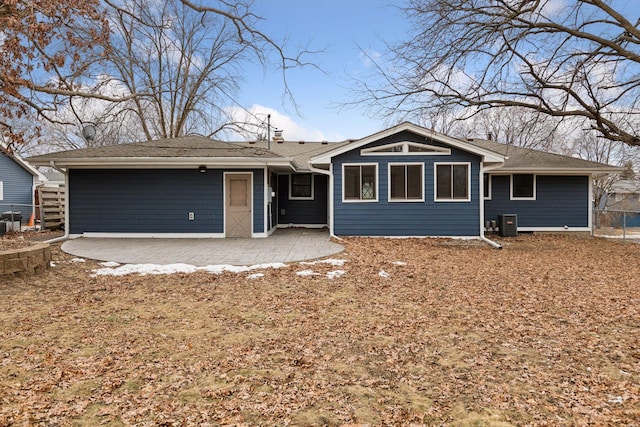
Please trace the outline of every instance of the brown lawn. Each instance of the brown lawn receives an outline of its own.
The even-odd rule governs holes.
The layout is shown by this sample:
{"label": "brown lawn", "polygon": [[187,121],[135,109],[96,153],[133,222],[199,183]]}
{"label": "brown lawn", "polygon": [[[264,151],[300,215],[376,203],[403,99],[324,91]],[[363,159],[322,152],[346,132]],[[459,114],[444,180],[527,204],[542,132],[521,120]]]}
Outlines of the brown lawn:
{"label": "brown lawn", "polygon": [[[344,266],[293,264],[283,269],[262,271],[265,276],[251,280],[248,273],[214,275],[203,273],[150,276],[89,276],[98,263],[70,263],[70,257],[55,249],[56,267],[42,276],[4,280],[0,287],[0,423],[4,425],[355,425],[456,425],[460,426],[557,425],[640,425],[640,245],[598,239],[549,236],[524,236],[507,240],[501,252],[484,245],[435,240],[347,239]],[[326,272],[342,268],[346,274],[329,280]],[[322,275],[298,276],[296,272],[310,269]]]}

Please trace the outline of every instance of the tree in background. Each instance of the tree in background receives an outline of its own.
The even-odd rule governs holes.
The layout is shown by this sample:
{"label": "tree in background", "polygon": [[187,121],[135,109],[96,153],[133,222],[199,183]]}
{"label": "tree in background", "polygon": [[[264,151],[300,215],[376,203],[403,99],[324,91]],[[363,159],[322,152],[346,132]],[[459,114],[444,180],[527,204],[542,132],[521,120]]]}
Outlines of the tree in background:
{"label": "tree in background", "polygon": [[97,0],[33,0],[0,0],[0,96],[0,131],[3,141],[8,145],[25,141],[23,137],[36,138],[39,134],[38,126],[24,127],[25,121],[34,121],[57,109],[66,97],[81,91],[80,77],[86,74],[90,67],[104,58],[109,40],[108,22]]}
{"label": "tree in background", "polygon": [[10,143],[25,142],[25,128],[13,126],[17,120],[27,117],[35,123],[47,124],[51,134],[69,135],[59,139],[68,149],[86,143],[79,136],[84,125],[88,123],[107,127],[98,131],[113,137],[101,140],[103,144],[183,135],[189,133],[212,135],[230,125],[223,106],[233,102],[240,79],[242,66],[248,63],[279,67],[283,73],[284,95],[292,97],[285,78],[287,68],[307,65],[303,60],[306,50],[288,56],[283,47],[258,29],[259,18],[250,11],[251,2],[218,0],[203,5],[187,0],[173,0],[166,2],[139,0],[129,2],[110,0],[103,2],[80,0],[72,3],[67,0],[0,0],[1,32],[0,49],[8,53],[2,60],[0,95],[0,123],[5,141]]}
{"label": "tree in background", "polygon": [[638,117],[640,104],[640,33],[638,16],[631,20],[605,0],[573,0],[566,2],[547,0],[411,0],[403,10],[414,25],[406,42],[391,47],[381,61],[370,58],[376,65],[376,76],[357,82],[356,90],[360,99],[384,115],[421,117],[441,108],[458,109],[457,117],[466,118],[493,107],[525,109],[562,119],[585,118],[592,129],[607,140],[640,146]]}

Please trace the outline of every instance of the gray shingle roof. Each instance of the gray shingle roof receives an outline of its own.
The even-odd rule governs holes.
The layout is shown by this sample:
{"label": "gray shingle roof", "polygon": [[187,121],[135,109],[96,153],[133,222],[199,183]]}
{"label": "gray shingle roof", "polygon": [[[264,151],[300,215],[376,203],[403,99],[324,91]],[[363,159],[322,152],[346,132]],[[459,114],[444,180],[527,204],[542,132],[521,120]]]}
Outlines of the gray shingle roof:
{"label": "gray shingle roof", "polygon": [[[270,151],[280,156],[293,159],[295,165],[298,170],[309,170],[309,161],[312,157],[340,147],[349,143],[351,141],[335,142],[304,142],[286,141],[281,143],[271,142],[270,147]],[[240,145],[252,147],[258,147],[266,150],[268,145],[267,142],[257,142],[253,143],[239,143]]]}
{"label": "gray shingle roof", "polygon": [[[271,142],[269,150],[267,142],[223,142],[200,136],[187,136],[175,138],[72,150],[35,156],[28,159],[31,163],[45,165],[51,161],[75,163],[90,159],[92,165],[104,160],[124,159],[128,161],[143,159],[159,164],[180,158],[186,161],[200,159],[218,159],[221,163],[228,159],[245,159],[254,161],[271,160],[281,160],[285,166],[290,159],[297,170],[310,170],[309,161],[312,157],[336,150],[359,141],[328,142],[298,142],[288,141],[281,143]],[[619,169],[607,165],[579,159],[567,156],[498,143],[493,141],[475,139],[464,142],[506,157],[505,164],[497,171],[576,171],[615,172]]]}
{"label": "gray shingle roof", "polygon": [[223,142],[200,136],[187,136],[175,138],[107,146],[79,149],[52,153],[31,157],[30,160],[34,162],[45,162],[51,160],[93,158],[91,159],[110,158],[201,158],[208,157],[227,158],[231,157],[272,158],[281,156],[260,147],[228,142]]}
{"label": "gray shingle roof", "polygon": [[519,170],[533,171],[538,170],[551,170],[566,171],[575,170],[614,171],[618,169],[609,165],[585,160],[563,155],[535,150],[491,141],[476,139],[466,141],[477,146],[497,153],[507,157],[503,166],[497,172],[504,170],[512,171]]}

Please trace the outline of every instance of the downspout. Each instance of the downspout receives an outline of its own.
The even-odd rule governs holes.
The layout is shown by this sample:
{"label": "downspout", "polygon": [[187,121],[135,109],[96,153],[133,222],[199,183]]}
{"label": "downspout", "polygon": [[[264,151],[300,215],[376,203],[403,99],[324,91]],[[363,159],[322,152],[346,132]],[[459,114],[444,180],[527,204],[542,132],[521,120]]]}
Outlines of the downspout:
{"label": "downspout", "polygon": [[325,175],[329,177],[328,187],[328,214],[330,237],[336,237],[333,232],[333,175],[332,170],[327,170],[316,168],[309,163],[308,162],[309,168],[312,172]]}
{"label": "downspout", "polygon": [[[65,181],[65,230],[63,236],[46,241],[45,243],[55,243],[69,239],[69,213],[68,180],[68,176],[67,171],[55,165],[55,161],[51,161],[49,166],[63,174]],[[41,219],[44,221],[44,218]]]}
{"label": "downspout", "polygon": [[479,185],[480,201],[480,240],[484,242],[497,249],[502,249],[502,245],[490,239],[485,236],[485,228],[484,230],[485,219],[484,204],[485,206],[484,193],[484,174],[488,171],[494,170],[499,168],[503,165],[500,164],[496,166],[489,168],[485,168],[483,164],[481,164],[480,171],[480,181]]}

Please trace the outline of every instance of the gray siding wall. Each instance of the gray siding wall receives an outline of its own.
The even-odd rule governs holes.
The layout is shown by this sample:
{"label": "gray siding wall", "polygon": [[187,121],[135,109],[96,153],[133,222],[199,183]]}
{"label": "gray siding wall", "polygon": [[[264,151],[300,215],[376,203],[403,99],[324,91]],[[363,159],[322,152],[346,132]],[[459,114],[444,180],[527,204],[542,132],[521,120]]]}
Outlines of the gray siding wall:
{"label": "gray siding wall", "polygon": [[[79,234],[87,232],[154,233],[223,233],[223,214],[224,210],[223,189],[223,169],[208,169],[206,173],[200,173],[197,169],[163,170],[94,170],[70,169],[69,174],[70,233]],[[254,232],[263,232],[264,209],[263,170],[255,170],[253,174],[254,192]],[[189,212],[194,212],[195,220],[189,222],[188,217]]]}
{"label": "gray siding wall", "polygon": [[[328,177],[323,175],[318,174],[314,175],[314,200],[289,200],[289,181],[290,175],[278,175],[278,224],[292,224],[325,225],[329,222],[327,221],[328,185]],[[284,216],[282,214],[284,208]]]}
{"label": "gray siding wall", "polygon": [[[480,158],[473,154],[452,148],[451,155],[418,155],[360,156],[361,149],[403,141],[411,141],[450,148],[438,142],[428,141],[410,132],[403,132],[333,158],[334,188],[334,233],[338,235],[393,236],[479,236],[479,192],[478,179]],[[434,166],[435,162],[471,162],[471,202],[434,202]],[[424,180],[425,202],[388,202],[388,165],[390,163],[424,163]],[[342,201],[342,167],[343,163],[378,163],[378,202],[359,202],[351,203]]]}
{"label": "gray siding wall", "polygon": [[[13,211],[20,211],[23,215],[25,221],[28,220],[29,216],[32,211],[31,205],[33,202],[33,176],[27,171],[19,165],[11,158],[4,153],[0,152],[0,180],[3,184],[3,197],[0,201],[0,212],[12,210]],[[15,205],[30,205],[28,206],[10,206]]]}
{"label": "gray siding wall", "polygon": [[510,200],[510,175],[493,175],[492,179],[492,199],[485,202],[485,220],[497,220],[498,214],[518,214],[518,227],[562,227],[566,225],[570,227],[589,227],[589,206],[591,202],[589,196],[589,176],[564,176],[536,175],[536,200]]}

